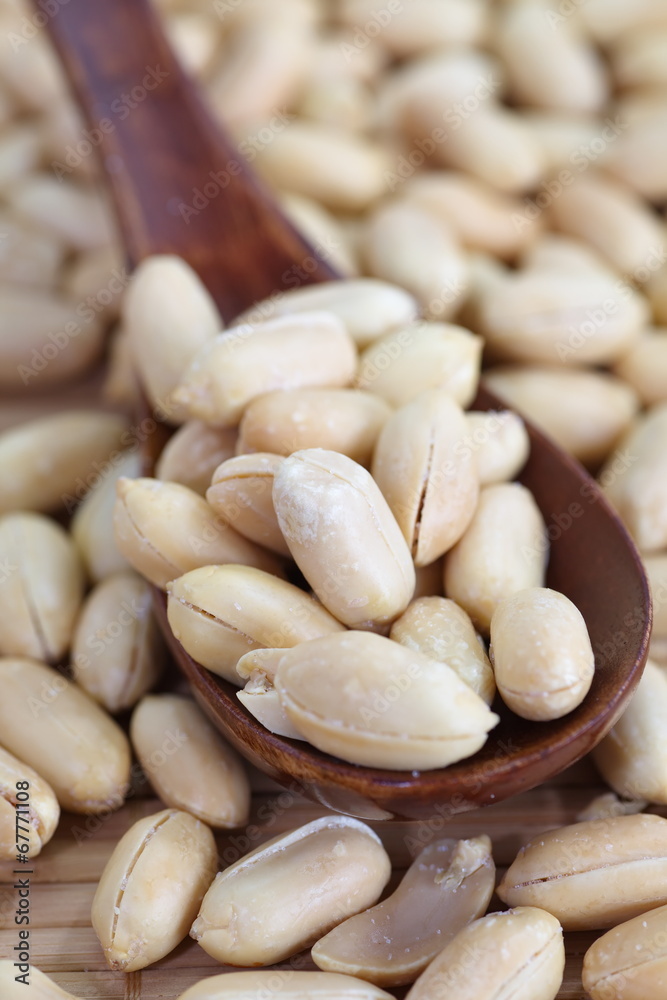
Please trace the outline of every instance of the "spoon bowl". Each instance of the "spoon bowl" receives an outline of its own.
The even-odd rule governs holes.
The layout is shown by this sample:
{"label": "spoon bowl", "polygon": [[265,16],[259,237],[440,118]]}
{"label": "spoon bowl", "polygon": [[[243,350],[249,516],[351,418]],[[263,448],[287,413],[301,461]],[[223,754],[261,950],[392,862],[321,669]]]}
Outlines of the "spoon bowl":
{"label": "spoon bowl", "polygon": [[[291,790],[302,793],[329,808],[367,819],[425,819],[448,816],[498,801],[539,784],[589,752],[618,720],[642,673],[647,654],[652,612],[646,579],[634,545],[597,486],[583,468],[530,425],[531,454],[519,480],[532,491],[545,519],[551,544],[547,584],[565,594],[582,610],[597,658],[593,684],[583,704],[559,721],[534,723],[516,717],[500,705],[494,706],[502,719],[477,755],[442,769],[423,772],[401,772],[357,767],[325,754],[306,743],[277,736],[263,728],[238,701],[235,688],[193,661],[174,637],[167,622],[165,594],[155,590],[155,611],[175,659],[190,683],[195,698],[225,737],[252,763]],[[310,246],[282,216],[273,200],[211,117],[194,86],[177,63],[146,0],[68,0],[48,26],[90,125],[107,116],[114,127],[102,133],[101,152],[131,266],[152,253],[177,253],[199,273],[226,321],[266,296],[279,295],[296,284],[337,278],[322,249]],[[134,87],[143,87],[144,97],[124,119],[113,120],[114,101]],[[149,439],[146,456],[151,469],[168,432],[162,427]],[[503,403],[482,387],[473,407],[496,410]],[[151,90],[139,82],[150,76]]]}

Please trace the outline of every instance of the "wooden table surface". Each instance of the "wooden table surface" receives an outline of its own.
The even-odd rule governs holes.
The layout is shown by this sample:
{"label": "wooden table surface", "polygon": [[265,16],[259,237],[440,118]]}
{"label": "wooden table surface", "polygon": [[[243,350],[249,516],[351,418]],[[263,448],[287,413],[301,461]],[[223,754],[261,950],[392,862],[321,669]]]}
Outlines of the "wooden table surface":
{"label": "wooden table surface", "polygon": [[[98,878],[117,840],[133,821],[164,807],[143,785],[118,812],[104,818],[64,815],[54,838],[33,862],[31,881],[31,961],[65,989],[86,1000],[172,1000],[199,979],[225,971],[192,940],[187,938],[170,956],[145,970],[127,975],[108,970],[90,922],[91,903]],[[544,829],[575,821],[595,796],[604,791],[589,761],[584,761],[546,785],[499,804],[452,819],[444,829],[430,829],[427,824],[395,822],[370,824],[380,834],[393,861],[396,881],[411,859],[412,844],[443,836],[468,837],[487,832],[493,841],[495,862],[501,871],[511,862],[522,843]],[[250,822],[258,828],[251,846],[326,813],[325,809],[279,788],[261,775],[253,774],[253,810]],[[11,887],[13,864],[0,865],[0,957],[9,957],[18,940],[14,917],[18,893]],[[564,984],[558,995],[563,1000],[584,1000],[580,976],[583,954],[596,935],[591,933],[566,934],[567,962]],[[245,851],[243,829],[217,836],[220,854],[228,859]]]}

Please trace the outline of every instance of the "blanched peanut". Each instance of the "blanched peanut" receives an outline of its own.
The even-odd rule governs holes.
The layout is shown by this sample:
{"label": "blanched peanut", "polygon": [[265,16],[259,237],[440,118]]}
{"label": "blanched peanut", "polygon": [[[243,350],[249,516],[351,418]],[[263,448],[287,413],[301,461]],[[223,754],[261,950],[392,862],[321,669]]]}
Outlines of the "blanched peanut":
{"label": "blanched peanut", "polygon": [[[411,56],[427,49],[473,46],[483,40],[486,26],[486,11],[481,0],[414,0],[408,5],[395,5],[385,8],[380,41],[397,57]],[[342,15],[346,23],[363,31],[373,22],[373,16],[378,10],[373,0],[346,0],[342,5]]]}
{"label": "blanched peanut", "polygon": [[208,73],[216,53],[216,49],[220,42],[218,28],[213,17],[207,18],[203,12],[175,12],[172,17],[165,21],[165,30],[177,57],[186,70],[193,75],[199,76]]}
{"label": "blanched peanut", "polygon": [[631,701],[620,719],[609,733],[593,751],[593,759],[604,780],[621,796],[633,798],[642,798],[650,802],[667,803],[667,671],[649,659]]}
{"label": "blanched peanut", "polygon": [[216,337],[196,354],[174,394],[175,401],[184,407],[190,417],[196,417],[216,426],[229,427],[237,425],[245,408],[254,398],[276,389],[292,389],[308,386],[345,386],[353,380],[356,361],[356,350],[342,323],[334,315],[323,312],[312,312],[285,316],[252,325],[248,324],[235,327]]}
{"label": "blanched peanut", "polygon": [[[489,371],[485,376],[488,385],[491,390],[537,425],[559,445],[584,463],[591,464],[599,463],[617,443],[630,424],[639,407],[638,395],[630,386],[608,374],[596,371],[556,370],[552,368],[524,365],[520,367],[504,367]],[[569,404],[562,405],[566,398]]]}
{"label": "blanched peanut", "polygon": [[649,406],[662,401],[667,401],[667,328],[646,328],[629,350],[618,358],[613,367],[615,374],[634,388],[637,392],[643,404]]}
{"label": "blanched peanut", "polygon": [[[266,126],[273,131],[272,142],[281,129],[291,128],[291,116],[276,115],[276,110],[292,102],[312,60],[310,17],[294,16],[297,5],[282,4],[283,17],[276,16],[274,5],[265,5],[261,16],[248,18],[247,22],[237,25],[233,35],[233,45],[226,49],[226,56],[209,84],[210,100],[224,123],[239,128],[262,121],[276,122]],[[246,141],[246,151],[254,152],[255,147]],[[221,12],[226,21],[230,8]]]}
{"label": "blanched peanut", "polygon": [[168,588],[168,621],[175,636],[194,659],[217,674],[238,685],[244,683],[235,670],[239,657],[254,647],[287,647],[338,631],[342,631],[344,627],[310,596],[291,584],[252,567],[237,565],[219,565],[196,569],[172,581]]}
{"label": "blanched peanut", "polygon": [[[227,973],[206,978],[188,989],[180,996],[178,1000],[253,1000],[267,991],[278,1000],[350,1000],[391,1000],[391,996],[373,985],[361,981],[355,977],[331,973],[289,970],[284,976],[274,970],[255,970]],[[12,994],[10,1000],[16,1000]]]}
{"label": "blanched peanut", "polygon": [[[243,689],[236,692],[236,696],[248,711],[271,733],[291,739],[303,740],[304,736],[295,727],[287,715],[278,693],[268,675],[259,670],[251,673]],[[268,650],[279,660],[282,650]],[[246,660],[254,652],[267,652],[261,649],[244,655],[241,659]]]}
{"label": "blanched peanut", "polygon": [[314,122],[294,121],[280,132],[276,131],[272,141],[261,148],[255,161],[257,169],[271,183],[280,189],[298,193],[322,202],[327,207],[336,211],[360,212],[384,193],[385,175],[390,162],[384,150],[369,140],[344,131]]}
{"label": "blanched peanut", "polygon": [[51,786],[31,768],[0,747],[0,861],[15,861],[21,844],[28,844],[27,858],[31,859],[38,855],[43,847],[53,836],[60,816],[60,807]]}
{"label": "blanched peanut", "polygon": [[667,906],[662,906],[635,917],[618,925],[596,940],[585,953],[582,975],[583,986],[593,1000],[645,1000],[649,997],[658,998],[663,989],[667,955],[664,931],[665,920],[667,916]]}
{"label": "blanched peanut", "polygon": [[656,217],[635,193],[621,183],[606,178],[590,170],[585,173],[580,173],[570,185],[566,186],[550,208],[553,223],[556,228],[590,243],[623,274],[630,278],[642,268],[647,268],[655,254],[661,250],[664,241],[662,230]]}
{"label": "blanched peanut", "polygon": [[0,278],[6,286],[33,286],[45,289],[53,289],[57,281],[65,250],[59,241],[43,233],[36,232],[18,222],[13,216],[0,212],[0,226],[3,233],[3,251],[0,257]]}
{"label": "blanched peanut", "polygon": [[100,354],[103,346],[103,329],[95,315],[81,315],[71,303],[45,289],[9,286],[2,289],[0,299],[0,389],[26,389],[65,382],[86,371]]}
{"label": "blanched peanut", "polygon": [[505,703],[520,717],[535,720],[547,720],[559,718],[571,711],[583,700],[591,685],[595,668],[593,652],[585,621],[577,608],[565,595],[546,588],[534,587],[508,596],[498,604],[493,614],[490,627],[491,642],[490,655],[499,692]]}
{"label": "blanched peanut", "polygon": [[129,564],[116,545],[113,529],[113,511],[116,499],[116,484],[120,478],[134,479],[141,474],[142,459],[139,449],[135,448],[119,454],[109,472],[95,482],[75,511],[70,526],[70,530],[89,577],[93,582],[98,582],[114,573],[130,569]]}
{"label": "blanched peanut", "polygon": [[[482,98],[477,110],[467,116],[453,115],[457,126],[448,132],[448,140],[436,146],[435,155],[442,165],[466,172],[506,193],[517,194],[535,187],[545,167],[545,159],[541,146],[520,114]],[[485,83],[477,80],[477,90]]]}
{"label": "blanched peanut", "polygon": [[622,37],[628,31],[634,28],[643,27],[649,28],[654,26],[658,28],[667,24],[667,11],[661,0],[639,0],[630,6],[622,0],[588,0],[581,8],[581,17],[594,39],[600,43],[606,44]]}
{"label": "blanched peanut", "polygon": [[147,583],[133,572],[121,572],[107,577],[93,589],[84,602],[73,636],[71,658],[73,679],[112,714],[131,707],[152,687],[160,675],[164,654],[162,639],[151,610],[151,591]]}
{"label": "blanched peanut", "polygon": [[[358,275],[359,269],[356,250],[339,218],[314,200],[288,192],[277,196],[278,204],[286,217],[315,249],[316,253],[326,248],[328,261],[344,278],[353,278]],[[304,285],[302,290],[310,290],[321,286]],[[287,291],[287,295],[302,288]]]}
{"label": "blanched peanut", "polygon": [[557,919],[541,909],[530,906],[490,914],[475,921],[460,931],[440,953],[417,981],[407,996],[411,1000],[495,1000],[505,996],[523,1000],[554,1000],[562,983],[565,959],[562,929]]}
{"label": "blanched peanut", "polygon": [[614,75],[619,85],[625,87],[651,85],[664,85],[667,81],[667,24],[660,29],[652,28],[648,29],[640,27],[616,39],[610,55]]}
{"label": "blanched peanut", "polygon": [[[194,702],[178,695],[161,694],[145,696],[133,711],[130,727],[131,742],[138,758],[155,791],[166,805],[185,810],[214,828],[232,828],[247,823],[250,801],[250,789],[243,762],[231,746],[224,741]],[[173,733],[178,733],[178,741],[173,739]]]}
{"label": "blanched peanut", "polygon": [[466,259],[451,228],[415,201],[396,199],[381,205],[368,220],[362,243],[362,255],[371,274],[404,287],[413,294],[427,317],[433,319],[448,319],[455,313],[466,293],[468,282],[468,269]]}
{"label": "blanched peanut", "polygon": [[3,570],[0,580],[0,603],[2,607],[0,622],[0,653],[34,658],[55,663],[59,661],[70,645],[75,622],[83,597],[84,579],[78,555],[69,535],[55,522],[41,515],[27,512],[6,515],[0,519],[0,560]]}
{"label": "blanched peanut", "polygon": [[15,510],[33,510],[48,511],[65,504],[69,513],[85,491],[100,480],[99,468],[110,458],[114,461],[120,458],[120,452],[115,450],[125,434],[126,421],[118,415],[86,410],[61,412],[35,419],[0,434],[0,466],[4,472],[0,491],[0,512]]}
{"label": "blanched peanut", "polygon": [[96,309],[105,322],[117,317],[122,293],[130,281],[130,276],[123,266],[123,254],[114,243],[81,254],[71,265],[63,277],[63,291],[74,302],[88,304],[88,297],[92,296]]}
{"label": "blanched peanut", "polygon": [[379,436],[373,459],[372,474],[397,521],[417,566],[428,565],[450,549],[463,534],[473,516],[479,493],[478,476],[473,452],[463,444],[468,429],[463,411],[445,390],[435,389],[423,393],[400,409],[388,420]]}
{"label": "blanched peanut", "polygon": [[465,415],[469,430],[465,440],[475,455],[480,485],[485,486],[513,479],[523,467],[528,457],[530,449],[530,440],[523,421],[518,415],[509,410],[485,412],[470,411]]}
{"label": "blanched peanut", "polygon": [[285,390],[265,394],[252,401],[246,409],[239,427],[238,453],[267,452],[286,456],[297,450],[312,448],[323,448],[344,454],[363,465],[369,464],[378,435],[392,412],[388,404],[377,395],[356,389],[316,389]]}
{"label": "blanched peanut", "polygon": [[450,226],[465,247],[494,254],[502,258],[512,258],[538,235],[539,225],[518,227],[513,218],[521,213],[523,206],[519,200],[500,193],[496,189],[469,175],[461,172],[444,170],[419,173],[407,181],[404,188],[405,195],[408,200],[419,204]]}
{"label": "blanched peanut", "polygon": [[21,1000],[29,994],[29,1000],[78,1000],[73,995],[63,990],[44,974],[34,965],[30,966],[28,990],[26,992],[25,981],[17,979],[17,969],[12,960],[0,960],[0,988],[4,1000]]}
{"label": "blanched peanut", "polygon": [[644,811],[648,803],[644,800],[635,799],[622,801],[614,792],[607,792],[595,796],[584,809],[579,812],[576,817],[577,821],[581,821],[606,819],[620,815],[633,815]]}
{"label": "blanched peanut", "polygon": [[373,95],[368,86],[351,74],[347,78],[339,80],[335,86],[325,79],[311,81],[307,89],[303,94],[298,108],[299,114],[303,117],[328,126],[345,128],[352,132],[362,132],[374,125],[374,102]]}
{"label": "blanched peanut", "polygon": [[354,975],[378,985],[391,987],[413,982],[417,977],[461,928],[485,912],[495,885],[495,871],[489,838],[483,836],[472,840],[439,840],[429,845],[417,856],[392,895],[374,907],[343,922],[316,943],[312,950],[313,961],[322,969]]}
{"label": "blanched peanut", "polygon": [[261,675],[273,683],[284,648],[261,648],[252,649],[243,655],[237,663],[237,671],[240,677],[245,680]]}
{"label": "blanched peanut", "polygon": [[492,95],[501,96],[503,87],[502,69],[498,61],[481,51],[453,48],[426,54],[407,63],[388,77],[380,92],[381,122],[391,128],[403,131],[413,140],[428,136],[436,146],[449,143],[452,129],[445,126],[459,127],[463,119],[456,109],[456,104],[466,102],[475,105],[475,116],[481,102],[489,99]]}
{"label": "blanched peanut", "polygon": [[200,349],[217,335],[223,327],[223,322],[213,301],[196,274],[181,258],[169,255],[157,255],[145,259],[136,270],[124,299],[122,310],[123,322],[141,380],[151,403],[164,418],[181,423],[185,415],[172,398],[172,394],[188,365]]}
{"label": "blanched peanut", "polygon": [[566,21],[555,26],[549,19],[551,11],[547,3],[533,0],[521,0],[502,8],[498,18],[494,41],[506,67],[509,91],[518,103],[579,113],[599,111],[608,99],[608,83],[603,64],[593,45],[577,36]]}
{"label": "blanched peanut", "polygon": [[3,744],[7,749],[36,770],[51,785],[62,808],[82,814],[104,812],[120,807],[126,794],[130,775],[130,748],[123,731],[88,695],[58,672],[32,660],[0,657],[0,683],[3,693],[0,703],[0,730]]}
{"label": "blanched peanut", "polygon": [[579,365],[589,363],[609,363],[631,348],[648,318],[647,301],[627,287],[618,288],[618,280],[610,276],[587,274],[563,274],[545,270],[538,272],[528,272],[512,277],[483,297],[479,309],[479,322],[488,344],[501,357],[554,364]]}
{"label": "blanched peanut", "polygon": [[364,909],[376,901],[389,878],[391,865],[379,837],[366,825],[355,819],[343,816],[329,816],[318,819],[264,844],[218,874],[205,896],[190,933],[208,954],[227,964],[253,966],[270,965],[283,960],[300,951],[347,917]]}
{"label": "blanched peanut", "polygon": [[186,812],[169,809],[139,820],[128,830],[117,844],[102,874],[93,900],[91,920],[110,968],[128,973],[144,968],[168,954],[186,936],[189,925],[214,875],[217,857],[214,838],[209,828]]}
{"label": "blanched peanut", "polygon": [[250,322],[295,313],[323,310],[334,314],[342,321],[351,336],[361,349],[398,326],[403,326],[416,319],[418,312],[418,303],[409,293],[395,285],[373,278],[364,277],[343,282],[337,281],[320,283],[289,290],[279,298],[264,300],[239,316],[237,322]]}
{"label": "blanched peanut", "polygon": [[282,456],[265,453],[257,453],[235,457],[224,462],[214,472],[211,484],[206,493],[207,501],[216,514],[233,525],[238,533],[251,541],[264,546],[283,556],[290,556],[290,551],[280,529],[272,498],[274,477],[284,460]]}
{"label": "blanched peanut", "polygon": [[667,403],[663,403],[650,410],[624,438],[620,446],[626,459],[621,470],[614,464],[616,456],[612,454],[600,474],[600,481],[607,496],[621,516],[640,550],[651,553],[667,548]]}
{"label": "blanched peanut", "polygon": [[0,189],[4,188],[35,170],[41,158],[42,149],[41,137],[34,127],[21,123],[17,123],[3,130],[0,140]]}
{"label": "blanched peanut", "polygon": [[167,443],[162,451],[155,468],[155,478],[179,483],[204,496],[210,484],[212,476],[218,466],[235,454],[236,440],[236,430],[213,428],[198,420],[192,420],[180,427]]}
{"label": "blanched peanut", "polygon": [[405,612],[394,623],[391,629],[390,638],[411,650],[419,652],[432,659],[447,665],[490,706],[493,700],[496,688],[493,671],[482,641],[475,631],[469,616],[454,601],[436,596],[425,596],[412,601]]}
{"label": "blanched peanut", "polygon": [[373,343],[361,355],[355,386],[382,396],[391,406],[399,407],[409,402],[426,389],[444,389],[463,407],[469,405],[477,393],[483,340],[466,329],[452,324],[423,322],[391,332]]}
{"label": "blanched peanut", "polygon": [[[66,86],[63,72],[55,53],[44,36],[35,35],[30,39],[35,45],[14,47],[8,44],[0,71],[4,86],[3,91],[7,89],[19,108],[45,112],[52,110],[54,105],[63,102],[66,94]],[[2,12],[2,31],[6,38],[12,32],[20,32],[22,24],[20,7],[11,9],[5,5]]]}
{"label": "blanched peanut", "polygon": [[[667,115],[664,100],[657,91],[658,100],[652,112],[639,115],[610,147],[605,159],[605,168],[636,193],[655,202],[662,202],[667,195],[667,182],[665,175],[667,160],[667,143],[665,137]],[[665,261],[661,244],[651,248],[651,252],[645,262],[648,270],[653,271]],[[639,271],[639,280],[645,281],[645,271]],[[621,112],[626,122],[629,116],[623,107]]]}
{"label": "blanched peanut", "polygon": [[426,770],[441,767],[474,754],[485,742],[487,733],[499,719],[451,668],[381,636],[370,633],[351,631],[304,643],[285,652],[278,666],[274,682],[291,723],[317,748],[358,765],[403,770]]}
{"label": "blanched peanut", "polygon": [[311,449],[295,453],[285,460],[274,478],[273,500],[280,527],[294,559],[322,604],[340,621],[351,627],[370,628],[390,622],[404,610],[412,595],[415,584],[414,568],[408,547],[385,499],[369,473],[346,456],[321,449]]}
{"label": "blanched peanut", "polygon": [[112,227],[106,205],[94,190],[48,174],[34,174],[13,185],[8,195],[9,202],[16,215],[61,240],[74,249],[83,251],[101,247],[108,243],[112,236]]}
{"label": "blanched peanut", "polygon": [[104,400],[128,412],[137,411],[140,395],[140,387],[136,372],[132,349],[127,332],[121,327],[117,327],[110,337],[107,364],[102,391],[102,395]]}
{"label": "blanched peanut", "polygon": [[667,900],[665,873],[667,869],[667,819],[653,815],[639,814],[577,823],[541,834],[522,849],[502,880],[497,891],[502,900],[512,906],[534,905],[543,907],[559,919],[565,931],[604,928],[664,904]]}
{"label": "blanched peanut", "polygon": [[616,275],[614,270],[602,256],[587,243],[573,237],[559,233],[548,231],[538,236],[537,240],[529,246],[522,256],[520,266],[525,271],[560,272],[564,274],[574,274],[591,273],[598,278],[602,275],[608,277]]}
{"label": "blanched peanut", "polygon": [[168,582],[199,566],[227,563],[238,563],[257,566],[271,572],[279,572],[278,563],[269,553],[255,546],[233,530],[228,523],[220,518],[199,494],[181,485],[148,478],[120,479],[117,485],[117,498],[114,510],[114,526],[116,543],[120,551],[134,568],[158,587],[165,589]]}
{"label": "blanched peanut", "polygon": [[487,636],[493,614],[500,602],[518,591],[543,585],[549,545],[542,516],[530,491],[518,483],[504,483],[486,487],[481,491],[475,515],[462,538],[446,556],[444,566],[444,593],[463,607],[479,630]]}

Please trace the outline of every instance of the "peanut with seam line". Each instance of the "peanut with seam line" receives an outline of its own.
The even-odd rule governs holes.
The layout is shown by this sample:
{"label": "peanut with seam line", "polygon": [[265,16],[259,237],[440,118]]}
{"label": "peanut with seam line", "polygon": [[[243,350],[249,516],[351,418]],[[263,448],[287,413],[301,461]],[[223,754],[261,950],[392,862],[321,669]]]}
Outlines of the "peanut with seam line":
{"label": "peanut with seam line", "polygon": [[230,522],[238,533],[252,542],[262,545],[281,556],[290,556],[290,550],[280,529],[272,498],[274,478],[285,457],[268,453],[256,452],[248,455],[240,455],[222,462],[215,470],[209,487],[206,492],[206,499],[211,508],[224,519]]}
{"label": "peanut with seam line", "polygon": [[577,823],[544,833],[523,847],[499,884],[497,891],[503,901],[512,906],[540,906],[558,918],[566,931],[605,928],[664,904],[667,899],[664,880],[667,869],[667,820],[657,815],[638,814]]}
{"label": "peanut with seam line", "polygon": [[237,660],[253,647],[287,647],[345,629],[325,608],[294,585],[252,567],[229,565],[201,567],[180,577],[169,583],[167,612],[170,626],[175,635],[194,659],[232,683],[242,683],[235,669]]}
{"label": "peanut with seam line", "polygon": [[345,816],[326,816],[270,840],[218,874],[205,896],[190,933],[207,953],[227,964],[253,966],[270,965],[288,958],[313,942],[346,917],[365,909],[376,901],[389,878],[391,864],[379,838],[364,822]]}
{"label": "peanut with seam line", "polygon": [[[27,856],[32,858],[38,855],[43,847],[54,835],[60,816],[60,808],[54,792],[48,783],[30,767],[0,747],[0,859],[4,861],[15,860],[17,852],[17,833],[29,836]],[[29,788],[29,805],[19,817],[17,791]]]}
{"label": "peanut with seam line", "polygon": [[117,497],[113,514],[116,545],[131,565],[151,582],[162,589],[172,580],[197,567],[219,563],[238,563],[257,566],[279,574],[279,563],[272,555],[239,535],[224,519],[217,517],[214,511],[199,494],[182,485],[149,478],[128,479],[122,477],[117,484]]}
{"label": "peanut with seam line", "polygon": [[101,875],[92,904],[91,920],[110,968],[128,973],[141,969],[167,955],[183,939],[215,872],[217,853],[212,832],[206,825],[188,813],[174,809],[168,809],[136,821],[118,842]]}

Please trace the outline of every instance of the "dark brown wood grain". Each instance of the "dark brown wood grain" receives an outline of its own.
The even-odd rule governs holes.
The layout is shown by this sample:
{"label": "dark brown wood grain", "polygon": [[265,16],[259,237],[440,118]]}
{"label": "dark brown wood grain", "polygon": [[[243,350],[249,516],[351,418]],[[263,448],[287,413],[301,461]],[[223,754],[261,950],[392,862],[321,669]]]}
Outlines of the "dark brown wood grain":
{"label": "dark brown wood grain", "polygon": [[[502,720],[478,755],[444,769],[416,774],[355,767],[321,753],[304,743],[283,739],[265,731],[237,701],[234,688],[196,664],[173,637],[167,624],[163,596],[158,594],[155,607],[174,654],[201,705],[228,739],[254,764],[285,785],[326,806],[370,819],[450,817],[480,805],[499,801],[542,782],[588,752],[616,721],[639,679],[645,661],[650,627],[650,599],[641,564],[627,533],[584,469],[531,427],[531,457],[520,479],[532,490],[546,520],[552,541],[548,583],[576,602],[586,620],[596,652],[596,677],[584,704],[563,719],[549,723],[529,723],[501,710]],[[299,283],[337,276],[287,223],[205,109],[195,88],[178,67],[145,0],[68,0],[49,26],[92,128],[106,115],[114,126],[102,139],[101,150],[129,256],[134,264],[152,252],[177,252],[199,272],[226,319],[265,296],[281,293]],[[113,111],[115,102],[139,86],[150,69],[167,74],[124,119]],[[193,205],[193,192],[221,169],[230,179],[203,208],[190,215],[181,207]],[[500,404],[483,389],[474,405],[485,410]]]}
{"label": "dark brown wood grain", "polygon": [[225,320],[232,319],[247,306],[272,291],[284,291],[304,283],[338,277],[326,260],[327,249],[313,247],[286,221],[268,193],[206,107],[196,86],[176,61],[150,3],[143,0],[68,0],[47,25],[90,129],[99,131],[95,134],[129,260],[134,265],[152,253],[176,253],[190,263],[211,292]]}

